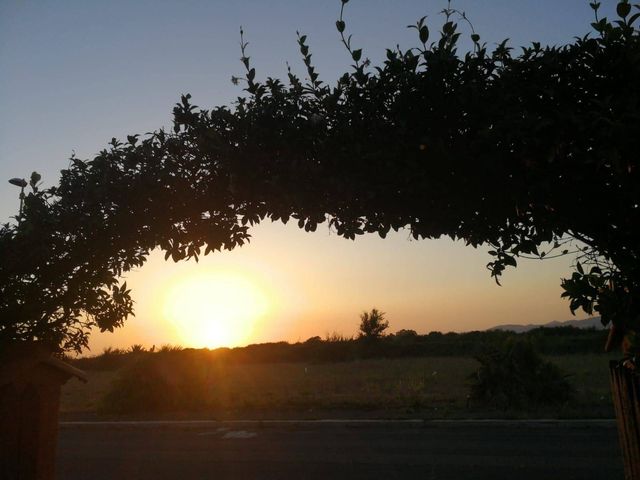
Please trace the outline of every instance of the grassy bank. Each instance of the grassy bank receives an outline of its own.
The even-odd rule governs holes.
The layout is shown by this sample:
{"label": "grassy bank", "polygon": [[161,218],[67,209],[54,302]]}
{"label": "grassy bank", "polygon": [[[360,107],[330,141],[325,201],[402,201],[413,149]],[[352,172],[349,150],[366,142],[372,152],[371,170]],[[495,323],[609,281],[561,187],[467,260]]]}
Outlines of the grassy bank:
{"label": "grassy bank", "polygon": [[[92,413],[102,411],[119,412],[126,403],[137,402],[137,395],[141,392],[159,400],[169,387],[200,400],[197,410],[210,415],[240,416],[245,412],[316,412],[319,416],[336,411],[371,411],[391,415],[415,415],[429,418],[534,417],[583,418],[612,416],[607,365],[608,357],[604,355],[586,354],[548,357],[566,373],[575,391],[574,399],[567,404],[524,412],[490,411],[468,400],[470,376],[477,370],[477,362],[472,358],[450,357],[377,359],[321,364],[288,363],[232,364],[193,353],[171,352],[167,354],[154,354],[153,368],[144,368],[132,377],[121,376],[131,365],[120,366],[117,370],[88,371],[90,382],[84,385],[72,380],[63,389],[61,411]],[[105,397],[114,382],[121,382],[118,396]],[[152,378],[163,378],[161,387]]]}

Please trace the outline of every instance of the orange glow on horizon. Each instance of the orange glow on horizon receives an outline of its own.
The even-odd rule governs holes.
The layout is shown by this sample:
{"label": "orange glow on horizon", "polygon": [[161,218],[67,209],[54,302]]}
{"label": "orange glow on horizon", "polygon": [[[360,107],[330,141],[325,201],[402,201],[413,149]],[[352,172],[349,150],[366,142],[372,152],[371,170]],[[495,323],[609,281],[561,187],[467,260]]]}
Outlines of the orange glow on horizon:
{"label": "orange glow on horizon", "polygon": [[502,324],[536,324],[571,319],[559,282],[571,269],[567,258],[525,262],[516,269],[507,272],[501,288],[491,280],[485,267],[487,255],[483,248],[475,250],[445,239],[419,242],[407,241],[407,232],[392,233],[384,240],[368,234],[351,243],[323,230],[308,234],[295,226],[264,223],[251,230],[255,240],[245,247],[203,258],[198,262],[166,262],[162,251],[154,251],[143,268],[131,272],[124,278],[134,293],[136,315],[113,333],[96,331],[91,338],[91,353],[98,353],[108,346],[126,349],[137,343],[150,347],[172,344],[196,348],[234,347],[257,343],[285,341],[295,342],[336,332],[348,336],[357,334],[360,313],[375,306],[386,312],[391,332],[410,328],[419,333],[480,330]]}

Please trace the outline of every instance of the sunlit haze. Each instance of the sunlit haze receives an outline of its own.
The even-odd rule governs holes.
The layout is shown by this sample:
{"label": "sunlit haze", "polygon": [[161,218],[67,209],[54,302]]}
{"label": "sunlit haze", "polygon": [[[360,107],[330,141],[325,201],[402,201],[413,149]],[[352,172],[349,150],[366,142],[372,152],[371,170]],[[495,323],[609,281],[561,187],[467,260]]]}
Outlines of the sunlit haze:
{"label": "sunlit haze", "polygon": [[[13,177],[28,177],[34,169],[42,174],[45,187],[55,184],[72,151],[80,158],[91,158],[113,137],[148,132],[170,124],[172,106],[182,93],[192,93],[194,104],[207,108],[232,104],[243,88],[232,84],[231,76],[241,73],[238,30],[242,24],[249,42],[249,54],[259,77],[285,77],[287,60],[298,73],[304,72],[296,42],[296,30],[306,33],[321,79],[332,83],[351,64],[335,30],[340,0],[312,1],[130,1],[90,2],[68,1],[45,4],[21,0],[0,1],[0,217],[7,222],[18,210],[18,190],[5,181]],[[144,267],[123,276],[134,293],[136,315],[115,333],[95,334],[90,341],[91,351],[98,354],[105,346],[178,344],[197,347],[233,346],[266,341],[296,341],[337,332],[349,336],[356,333],[360,312],[375,307],[387,313],[392,332],[400,329],[454,331],[482,329],[503,323],[543,323],[571,318],[567,302],[560,298],[560,279],[570,273],[570,259],[527,261],[505,273],[501,288],[492,280],[485,266],[490,259],[484,248],[476,250],[448,240],[412,241],[404,230],[383,240],[370,234],[353,242],[341,238],[322,224],[315,233],[306,233],[293,225],[264,223],[252,229],[252,243],[232,251],[212,254],[198,262],[166,263],[161,252],[154,252]],[[593,13],[585,0],[475,1],[452,2],[472,19],[475,29],[490,46],[507,37],[514,48],[536,40],[549,44],[562,44],[588,32]],[[417,39],[405,26],[426,14],[433,33],[442,25],[438,12],[447,4],[445,0],[392,2],[351,0],[346,13],[348,30],[374,64],[384,58],[384,47],[413,46]],[[603,11],[609,14],[616,2],[604,1]]]}
{"label": "sunlit haze", "polygon": [[205,268],[169,280],[169,284],[159,297],[162,306],[161,317],[175,328],[176,339],[182,344],[200,347],[215,347],[242,344],[250,341],[256,325],[270,309],[270,297],[256,281],[240,275],[234,271],[221,271]]}

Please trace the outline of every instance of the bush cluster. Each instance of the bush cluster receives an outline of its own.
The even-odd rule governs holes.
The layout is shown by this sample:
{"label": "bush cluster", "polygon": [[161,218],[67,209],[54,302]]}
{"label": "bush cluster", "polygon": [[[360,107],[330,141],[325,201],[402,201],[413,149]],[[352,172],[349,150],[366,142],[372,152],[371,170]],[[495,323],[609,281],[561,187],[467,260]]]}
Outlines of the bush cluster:
{"label": "bush cluster", "polygon": [[102,400],[100,410],[104,413],[134,413],[180,411],[197,411],[206,408],[208,396],[206,363],[201,362],[200,357],[188,351],[183,352],[175,351],[143,356],[122,371]]}
{"label": "bush cluster", "polygon": [[511,339],[499,348],[490,348],[475,357],[480,364],[478,371],[472,375],[473,383],[471,389],[471,398],[482,403],[505,409],[538,407],[548,405],[561,404],[569,400],[572,394],[572,388],[566,378],[557,366],[543,359],[534,349],[531,343],[527,341]]}

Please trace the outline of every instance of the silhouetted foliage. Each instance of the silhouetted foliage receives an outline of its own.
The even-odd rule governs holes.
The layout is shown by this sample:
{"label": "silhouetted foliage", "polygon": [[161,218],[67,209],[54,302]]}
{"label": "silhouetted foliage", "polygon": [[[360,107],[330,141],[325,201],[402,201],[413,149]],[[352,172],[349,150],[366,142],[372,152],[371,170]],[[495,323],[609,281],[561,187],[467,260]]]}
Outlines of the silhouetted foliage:
{"label": "silhouetted foliage", "polygon": [[447,7],[439,38],[432,42],[424,17],[415,26],[419,44],[417,48],[387,50],[384,64],[372,68],[360,49],[353,47],[342,12],[336,26],[354,64],[332,87],[321,80],[312,63],[305,34],[297,39],[308,79],[304,81],[290,71],[287,84],[272,78],[260,81],[246,51],[247,43],[241,38],[246,98],[239,98],[233,108],[199,109],[185,94],[173,110],[173,131],[159,130],[147,136],[131,135],[123,142],[115,139],[91,161],[72,157],[57,186],[41,190],[34,175],[18,222],[0,227],[0,342],[37,339],[62,349],[82,350],[91,327],[113,331],[133,312],[130,290],[118,280],[122,273],[143,265],[151,250],[159,246],[172,260],[196,259],[213,251],[234,248],[248,242],[250,226],[264,220],[293,221],[309,232],[326,220],[336,233],[346,238],[406,228],[415,239],[446,237],[464,240],[469,246],[489,245],[493,260],[487,265],[496,279],[520,257],[548,258],[558,254],[576,253],[576,271],[561,283],[572,311],[599,312],[604,323],[635,325],[640,311],[640,203],[638,149],[640,122],[640,36],[636,27],[639,6],[620,2],[616,22],[598,18],[598,2],[593,2],[595,35],[586,35],[563,47],[526,46],[516,56],[505,40],[491,52],[472,29],[473,51],[458,54],[460,13]]}
{"label": "silhouetted foliage", "polygon": [[370,339],[378,339],[384,335],[385,330],[389,327],[389,323],[385,318],[385,313],[374,308],[369,312],[363,312],[360,316],[359,334],[361,338]]}
{"label": "silhouetted foliage", "polygon": [[[244,347],[201,350],[201,355],[236,364],[277,363],[317,363],[340,362],[371,358],[438,357],[473,357],[491,349],[500,349],[506,342],[520,340],[530,343],[538,352],[547,355],[582,354],[602,354],[602,345],[608,333],[603,330],[588,330],[571,327],[556,328],[541,328],[518,334],[507,331],[482,331],[462,333],[448,333],[432,332],[426,335],[388,335],[375,342],[363,342],[354,338],[329,339],[323,340],[316,336],[304,342],[291,344],[286,342],[255,344]],[[136,352],[110,349],[101,355],[68,360],[80,368],[87,370],[115,370],[136,362],[142,358],[159,354],[180,354],[179,348],[154,353],[150,351]],[[194,350],[186,349],[186,355],[193,355]]]}
{"label": "silhouetted foliage", "polygon": [[418,335],[416,331],[411,329],[402,329],[400,330],[394,334],[397,340],[398,339],[405,339],[409,338],[413,339],[414,338]]}
{"label": "silhouetted foliage", "polygon": [[482,353],[475,356],[480,364],[478,371],[471,377],[474,382],[471,388],[471,397],[475,400],[502,408],[512,408],[533,407],[566,402],[572,394],[572,388],[557,366],[542,359],[534,349],[530,342],[510,339],[500,348],[488,348]]}
{"label": "silhouetted foliage", "polygon": [[134,363],[123,370],[103,399],[100,409],[103,413],[133,413],[198,410],[205,408],[208,398],[206,389],[207,372],[197,351],[165,350],[153,355],[146,355],[137,359]]}
{"label": "silhouetted foliage", "polygon": [[134,344],[129,348],[129,352],[132,353],[136,354],[139,353],[143,353],[147,351],[145,347],[143,345],[139,344]]}

